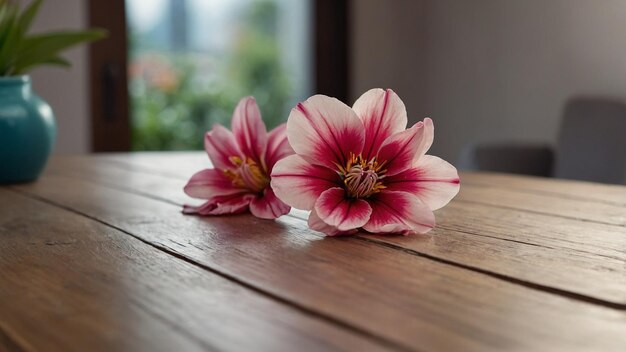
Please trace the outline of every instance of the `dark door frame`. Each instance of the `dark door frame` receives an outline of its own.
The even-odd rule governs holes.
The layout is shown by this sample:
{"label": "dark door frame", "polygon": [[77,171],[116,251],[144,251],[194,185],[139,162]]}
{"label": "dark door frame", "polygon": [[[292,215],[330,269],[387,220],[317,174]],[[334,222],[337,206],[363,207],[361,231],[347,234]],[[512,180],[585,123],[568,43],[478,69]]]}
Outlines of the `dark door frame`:
{"label": "dark door frame", "polygon": [[[104,28],[110,33],[107,38],[91,45],[89,51],[89,81],[90,83],[92,152],[103,152],[129,151],[131,146],[131,128],[129,110],[128,83],[128,47],[125,4],[125,0],[90,0],[88,4],[88,16],[89,26]],[[347,103],[349,96],[349,18],[350,0],[312,0],[313,30],[315,92],[335,97]]]}
{"label": "dark door frame", "polygon": [[350,0],[314,0],[314,26],[313,31],[314,35],[315,69],[315,93],[331,96],[349,104],[349,77],[349,68],[350,38],[349,34],[350,24]]}
{"label": "dark door frame", "polygon": [[91,106],[91,123],[92,151],[99,152],[128,151],[131,145],[131,133],[130,126],[127,68],[127,39],[125,5],[125,0],[90,0],[88,4],[88,17],[90,26],[104,28],[109,32],[107,38],[91,45],[89,51],[89,74]]}

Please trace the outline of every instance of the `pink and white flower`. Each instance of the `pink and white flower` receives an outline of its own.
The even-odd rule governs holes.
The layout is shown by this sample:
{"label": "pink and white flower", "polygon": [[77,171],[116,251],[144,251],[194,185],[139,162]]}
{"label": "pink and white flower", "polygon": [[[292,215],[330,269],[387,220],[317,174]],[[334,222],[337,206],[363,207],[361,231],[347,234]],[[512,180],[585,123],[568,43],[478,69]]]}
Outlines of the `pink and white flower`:
{"label": "pink and white flower", "polygon": [[184,188],[185,193],[191,197],[208,200],[199,206],[184,205],[183,212],[188,214],[215,215],[241,213],[248,210],[258,218],[273,219],[290,212],[290,207],[276,197],[270,185],[270,174],[277,161],[294,153],[287,140],[285,123],[280,125],[268,133],[262,120],[260,111],[253,97],[247,97],[240,100],[234,112],[232,120],[232,132],[217,123],[205,137],[205,148],[214,168],[200,171],[193,175]]}
{"label": "pink and white flower", "polygon": [[351,234],[361,229],[373,233],[389,234],[394,233],[405,234],[426,233],[435,226],[433,211],[446,205],[459,191],[460,182],[456,168],[440,158],[425,154],[433,142],[434,130],[432,120],[427,118],[407,129],[407,116],[404,104],[392,90],[372,89],[361,96],[351,108],[336,99],[321,95],[316,95],[299,104],[292,110],[287,123],[287,137],[296,154],[284,158],[275,165],[271,175],[271,184],[277,196],[286,203],[296,208],[311,211],[308,222],[312,229],[331,235]]}

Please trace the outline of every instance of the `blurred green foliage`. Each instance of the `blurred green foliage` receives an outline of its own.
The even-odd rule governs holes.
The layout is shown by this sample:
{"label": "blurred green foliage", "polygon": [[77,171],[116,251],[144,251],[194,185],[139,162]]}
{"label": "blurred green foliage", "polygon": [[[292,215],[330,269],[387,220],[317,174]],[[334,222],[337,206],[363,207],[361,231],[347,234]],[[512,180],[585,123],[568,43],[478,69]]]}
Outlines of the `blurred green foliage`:
{"label": "blurred green foliage", "polygon": [[69,67],[70,63],[59,55],[64,51],[79,44],[97,40],[105,37],[106,33],[103,29],[50,31],[34,34],[30,33],[30,28],[41,7],[43,0],[34,0],[21,10],[18,2],[0,0],[0,76],[16,76],[26,74],[34,68],[44,65],[49,65]]}
{"label": "blurred green foliage", "polygon": [[201,63],[208,61],[201,54],[181,52],[157,53],[142,47],[137,38],[131,38],[131,80],[132,150],[186,150],[203,148],[203,136],[216,122],[229,127],[233,110],[241,97],[251,95],[256,98],[267,126],[271,128],[286,120],[288,109],[287,103],[290,92],[290,82],[284,66],[281,62],[276,25],[278,13],[277,5],[273,0],[255,1],[243,13],[237,33],[227,57],[210,61],[211,75],[205,75],[206,66]]}

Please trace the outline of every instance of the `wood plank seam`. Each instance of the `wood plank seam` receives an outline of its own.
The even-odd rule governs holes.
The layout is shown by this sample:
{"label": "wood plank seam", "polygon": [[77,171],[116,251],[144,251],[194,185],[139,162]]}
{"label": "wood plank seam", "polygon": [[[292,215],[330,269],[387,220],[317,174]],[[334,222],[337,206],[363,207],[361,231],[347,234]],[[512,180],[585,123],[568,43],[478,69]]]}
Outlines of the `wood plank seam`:
{"label": "wood plank seam", "polygon": [[[250,346],[246,349],[277,350],[266,347],[292,345],[297,349],[318,351],[329,349],[350,350],[355,346],[370,346],[364,350],[388,350],[383,345],[321,320],[311,317],[198,267],[177,259],[166,253],[98,222],[0,186],[0,199],[10,200],[2,204],[5,211],[0,211],[0,233],[8,239],[3,248],[3,267],[20,271],[34,269],[35,273],[31,280],[22,280],[23,275],[14,275],[10,285],[1,290],[3,297],[19,297],[14,305],[10,300],[2,301],[10,313],[6,322],[33,341],[40,341],[38,348],[47,350],[52,341],[39,339],[44,335],[56,342],[56,346],[74,346],[73,339],[88,344],[78,350],[90,350],[90,341],[99,340],[110,346],[157,346],[156,350],[175,350],[158,346],[170,346],[170,342],[184,350],[203,351],[207,349],[187,342],[188,338],[176,332],[135,304],[138,298],[145,307],[165,316],[197,337],[217,346]],[[58,329],[47,329],[48,324],[32,324],[45,320],[59,323],[69,329],[80,327],[84,334],[58,334]],[[75,261],[75,255],[93,251],[93,259]],[[51,260],[64,259],[59,266],[49,265]],[[70,245],[48,246],[49,242],[74,244]],[[247,328],[255,328],[244,336],[240,333]],[[233,301],[228,304],[214,304],[220,300]],[[48,288],[55,300],[47,300]],[[29,290],[33,285],[40,288],[30,294]],[[84,324],[80,319],[87,319],[91,323]],[[120,325],[130,330],[127,335]],[[101,328],[110,324],[111,330]],[[83,308],[92,305],[96,310]],[[230,327],[240,327],[236,332]],[[33,306],[27,303],[34,299]],[[85,280],[73,280],[80,277]]]}
{"label": "wood plank seam", "polygon": [[[454,232],[461,233],[469,235],[483,237],[488,238],[527,245],[547,249],[556,250],[557,248],[528,242],[499,237],[490,235],[486,235],[478,233],[465,230],[457,229],[440,225],[437,225],[437,227],[443,229]],[[621,258],[617,258],[609,257],[599,254],[573,249],[573,251],[588,254],[605,257],[613,259],[621,260]],[[287,216],[304,221],[308,221],[308,219],[295,214],[287,214]],[[374,239],[364,237],[363,239],[372,240]],[[389,244],[386,242],[380,242],[384,244]],[[404,249],[404,247],[398,247]],[[172,202],[167,201],[171,204]]]}
{"label": "wood plank seam", "polygon": [[[539,195],[549,195],[554,196],[558,198],[589,202],[596,203],[611,205],[620,206],[626,206],[626,203],[615,202],[608,200],[602,200],[595,198],[587,198],[574,195],[570,195],[558,192],[542,191],[530,189],[519,187],[512,186],[509,188],[523,193]],[[464,185],[469,185],[475,187],[484,187],[488,188],[492,187],[492,185],[480,183],[470,181],[466,181],[461,183]]]}
{"label": "wood plank seam", "polygon": [[[166,325],[170,327],[181,335],[191,340],[203,348],[209,351],[219,351],[218,348],[201,339],[197,336],[182,328],[173,321],[170,320],[169,317],[159,314],[146,306],[142,301],[130,298],[136,308],[137,307],[149,315],[162,322]],[[75,212],[69,211],[78,215],[82,215]],[[46,203],[50,205],[55,206],[54,204]],[[114,228],[115,230],[119,230]]]}
{"label": "wood plank seam", "polygon": [[486,275],[495,278],[514,284],[539,291],[546,292],[600,306],[606,307],[618,310],[626,311],[626,304],[611,302],[567,290],[557,288],[520,279],[507,275],[494,272],[488,270],[442,258],[425,253],[395,245],[391,243],[378,241],[374,239],[358,236],[354,236],[354,238],[362,241],[375,243],[379,245],[391,248],[435,261],[441,263],[461,268]]}
{"label": "wood plank seam", "polygon": [[484,202],[473,200],[459,199],[455,199],[455,202],[459,202],[473,204],[477,204],[485,206],[493,207],[497,208],[506,209],[529,213],[543,215],[549,215],[555,217],[573,220],[591,223],[601,224],[611,226],[622,227],[626,227],[626,224],[618,224],[614,223],[588,219],[569,216],[558,214],[549,214],[544,212],[527,209],[518,208],[505,205],[501,205],[495,206],[486,202]]}
{"label": "wood plank seam", "polygon": [[[356,235],[352,238],[359,240],[368,242],[373,244],[402,252],[409,255],[417,256],[440,263],[460,268],[485,275],[494,278],[520,286],[569,298],[596,305],[619,310],[626,310],[626,303],[621,303],[613,302],[563,289],[516,278],[508,275],[502,274],[474,266],[443,258],[411,249],[406,248],[386,242],[377,240],[372,238]],[[175,206],[180,207],[181,205],[175,202],[128,188],[90,180],[87,181],[107,187],[120,190]],[[66,208],[89,218],[117,229],[143,241],[139,237],[91,216],[69,208]],[[296,215],[290,214],[286,215],[299,221],[307,221]],[[168,252],[175,251],[169,247],[160,243]],[[196,264],[208,270],[213,270],[198,263]],[[191,263],[196,263],[192,258],[188,259]],[[52,202],[50,203],[61,207],[65,207]],[[63,175],[67,178],[72,178],[72,176]],[[324,235],[314,233],[320,237]],[[506,240],[496,237],[495,239],[502,240]],[[239,279],[233,278],[240,283]],[[459,232],[466,233],[462,231],[454,230]],[[468,233],[470,236],[475,234]]]}
{"label": "wood plank seam", "polygon": [[565,197],[576,197],[586,201],[591,201],[603,204],[617,204],[626,205],[626,190],[622,185],[616,184],[596,183],[588,181],[567,179],[561,179],[492,172],[487,172],[474,171],[464,174],[463,180],[466,184],[469,182],[494,187],[524,190],[541,194],[548,194],[559,195]]}
{"label": "wood plank seam", "polygon": [[0,351],[17,352],[29,352],[35,350],[27,342],[16,333],[11,330],[6,324],[0,321]]}
{"label": "wood plank seam", "polygon": [[[462,229],[457,229],[452,227],[437,225],[439,228],[444,229],[450,231],[461,233],[469,235],[483,237],[488,238],[527,245],[551,250],[558,250],[558,248],[529,242],[499,237],[491,235],[487,235]],[[607,255],[604,254],[591,252],[574,248],[569,248],[570,251],[585,254],[591,255],[608,259],[617,260],[624,260],[624,258]],[[616,226],[615,224],[610,226]]]}
{"label": "wood plank seam", "polygon": [[[516,243],[540,248],[545,249],[554,250],[558,250],[559,248],[550,246],[523,241],[500,237],[491,235],[487,235],[476,232],[456,228],[438,224],[437,227],[438,228],[446,230],[453,232],[460,233],[468,235],[481,237],[493,239],[501,241]],[[582,254],[586,254],[609,259],[622,261],[625,259],[622,257],[618,257],[582,250],[575,248],[568,248],[568,250]],[[286,214],[288,216],[305,221],[308,219],[296,214]],[[619,225],[607,225],[613,227],[615,226],[620,227]],[[171,203],[177,204],[178,203],[167,201]]]}
{"label": "wood plank seam", "polygon": [[[174,322],[172,321],[166,316],[159,314],[145,306],[144,302],[132,299],[133,304],[144,312],[165,324],[184,337],[189,339],[199,346],[203,349],[209,351],[219,351],[216,346],[211,345],[197,336],[183,329]],[[10,190],[27,198],[44,203],[59,209],[88,218],[91,220],[102,224],[102,222],[74,211],[66,207],[55,204],[39,197],[33,196],[11,187],[2,189]],[[46,245],[63,245],[69,243],[46,242]],[[118,228],[104,224],[105,225],[112,228],[117,231],[127,234],[126,232]],[[2,332],[2,326],[0,323],[0,335]],[[131,235],[134,239],[142,240]],[[148,243],[148,245],[153,246]]]}
{"label": "wood plank seam", "polygon": [[84,217],[130,236],[156,249],[187,263],[212,273],[272,300],[285,305],[300,312],[339,327],[363,337],[371,339],[385,346],[401,351],[419,351],[413,348],[409,348],[392,340],[384,338],[364,329],[353,326],[346,322],[331,316],[316,311],[282,297],[273,294],[245,281],[233,276],[196,261],[160,242],[150,242],[128,231],[111,224],[107,222],[64,205],[28,192],[17,189],[12,186],[7,189],[27,197],[73,213]]}
{"label": "wood plank seam", "polygon": [[148,168],[142,166],[119,160],[106,158],[101,158],[101,160],[114,165],[124,170],[129,170],[133,172],[138,172],[150,174],[156,174],[165,177],[177,179],[186,181],[190,178],[186,177],[183,177],[178,174],[174,173],[165,172],[161,170],[156,170]]}

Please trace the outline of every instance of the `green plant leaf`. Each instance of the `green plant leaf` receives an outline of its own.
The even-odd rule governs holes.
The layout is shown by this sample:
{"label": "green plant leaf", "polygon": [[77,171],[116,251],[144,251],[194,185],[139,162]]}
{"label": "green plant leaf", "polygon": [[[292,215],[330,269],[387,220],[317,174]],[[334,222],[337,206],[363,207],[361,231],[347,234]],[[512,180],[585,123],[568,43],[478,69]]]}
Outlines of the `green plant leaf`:
{"label": "green plant leaf", "polygon": [[27,35],[34,19],[42,6],[43,0],[33,0],[21,12],[18,3],[12,1],[0,0],[0,76],[23,74],[37,65],[46,65],[69,66],[70,62],[59,56],[60,52],[78,44],[96,40],[104,37],[106,32],[98,29],[81,31],[60,31],[34,35]]}
{"label": "green plant leaf", "polygon": [[69,67],[72,65],[71,64],[67,59],[57,56],[41,62],[41,64],[55,65],[56,66]]}
{"label": "green plant leaf", "polygon": [[107,32],[97,29],[84,31],[68,31],[56,32],[28,37],[24,39],[19,51],[19,59],[14,68],[14,74],[19,74],[23,73],[28,69],[52,59],[58,56],[59,52],[75,45],[85,42],[93,41],[104,37]]}
{"label": "green plant leaf", "polygon": [[5,25],[2,31],[0,29],[0,43],[3,43],[0,47],[0,62],[3,66],[2,71],[6,70],[6,74],[10,74],[12,70],[12,65],[17,59],[16,57],[20,43],[23,42],[24,36],[27,32],[42,3],[43,0],[35,0],[28,5],[23,12],[20,13],[19,6],[13,4],[9,2],[4,3],[0,3],[1,8],[6,14],[6,18],[0,13],[0,23]]}
{"label": "green plant leaf", "polygon": [[18,8],[10,5],[5,5],[0,9],[4,10],[0,14],[0,69],[3,75],[10,70],[11,64],[14,60],[20,40],[20,34],[16,24],[18,20]]}
{"label": "green plant leaf", "polygon": [[44,0],[35,0],[23,11],[19,19],[18,28],[23,36],[27,32],[31,25],[33,20],[37,14]]}
{"label": "green plant leaf", "polygon": [[5,75],[18,75],[25,74],[29,70],[37,66],[48,65],[62,67],[67,68],[71,67],[71,63],[67,59],[57,56],[58,57],[47,58],[32,62],[29,66],[25,67],[22,69],[17,69],[13,68]]}
{"label": "green plant leaf", "polygon": [[0,14],[0,41],[1,49],[7,48],[7,41],[10,37],[11,33],[15,31],[15,24],[17,20],[17,9],[12,6],[7,6],[0,8],[3,10]]}

